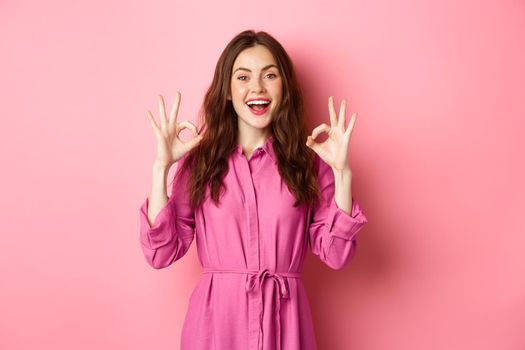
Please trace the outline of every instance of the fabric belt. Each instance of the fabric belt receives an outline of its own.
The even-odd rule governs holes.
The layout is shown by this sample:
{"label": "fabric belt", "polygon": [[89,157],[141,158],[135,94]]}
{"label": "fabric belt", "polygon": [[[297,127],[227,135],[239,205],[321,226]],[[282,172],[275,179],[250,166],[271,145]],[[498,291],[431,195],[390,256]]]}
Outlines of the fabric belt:
{"label": "fabric belt", "polygon": [[[279,288],[279,297],[275,300],[276,308],[275,318],[277,325],[277,350],[281,350],[281,331],[280,306],[281,298],[288,298],[288,289],[284,277],[293,278],[301,278],[301,272],[277,272],[265,269],[259,271],[238,269],[220,269],[204,268],[202,273],[240,273],[249,275],[246,282],[245,288],[248,295],[256,297],[260,296],[256,301],[251,304],[255,307],[256,312],[251,319],[258,321],[258,328],[254,328],[250,326],[249,338],[250,350],[256,349],[263,350],[263,313],[264,309],[263,290],[263,284],[266,278],[273,280]],[[250,334],[257,332],[257,339],[253,339]]]}

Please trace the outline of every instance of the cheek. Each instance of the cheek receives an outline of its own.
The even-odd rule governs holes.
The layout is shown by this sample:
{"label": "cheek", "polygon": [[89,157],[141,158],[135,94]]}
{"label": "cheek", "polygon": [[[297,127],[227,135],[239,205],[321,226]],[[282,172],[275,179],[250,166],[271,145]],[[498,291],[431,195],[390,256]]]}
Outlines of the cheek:
{"label": "cheek", "polygon": [[244,101],[246,97],[246,89],[245,87],[234,84],[232,84],[231,87],[232,101],[235,108],[238,112],[244,105]]}
{"label": "cheek", "polygon": [[275,95],[280,102],[282,99],[282,91],[283,91],[281,86],[277,86],[279,87],[276,87],[275,92],[274,90]]}
{"label": "cheek", "polygon": [[237,96],[242,98],[246,93],[246,88],[242,86],[238,86],[233,84],[231,88],[233,96]]}
{"label": "cheek", "polygon": [[275,84],[274,89],[276,95],[281,97],[282,95],[283,87],[282,80],[280,80]]}

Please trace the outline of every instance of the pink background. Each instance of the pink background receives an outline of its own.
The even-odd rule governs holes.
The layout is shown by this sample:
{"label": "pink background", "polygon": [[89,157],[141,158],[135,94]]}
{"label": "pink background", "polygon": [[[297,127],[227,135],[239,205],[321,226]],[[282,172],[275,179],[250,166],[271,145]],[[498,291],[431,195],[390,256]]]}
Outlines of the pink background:
{"label": "pink background", "polygon": [[183,93],[179,118],[194,120],[220,52],[234,35],[247,28],[267,31],[281,41],[296,64],[306,98],[311,128],[328,120],[327,97],[348,98],[348,112],[359,112],[350,147],[350,165],[354,173],[353,190],[370,222],[360,234],[357,256],[345,270],[333,271],[309,254],[304,276],[313,310],[319,346],[322,350],[449,349],[525,350],[525,222],[524,154],[525,144],[525,2],[517,0],[487,1],[291,1],[151,2],[105,1],[93,2],[4,0],[0,2],[0,93],[2,124],[0,137],[2,241],[0,259],[0,349],[177,349],[188,298],[201,273],[194,244],[186,256],[165,270],[154,270],[145,262],[138,242],[138,209],[150,189],[155,140],[146,116],[147,108],[157,116],[156,94],[163,94],[170,108],[177,89]]}

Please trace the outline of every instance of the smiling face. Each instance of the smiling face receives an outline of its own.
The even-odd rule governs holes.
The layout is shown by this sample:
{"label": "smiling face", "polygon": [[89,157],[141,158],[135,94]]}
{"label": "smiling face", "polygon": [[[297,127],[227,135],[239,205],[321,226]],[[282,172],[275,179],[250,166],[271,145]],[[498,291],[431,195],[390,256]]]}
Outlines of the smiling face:
{"label": "smiling face", "polygon": [[231,94],[227,98],[232,100],[233,107],[238,117],[239,132],[255,134],[261,132],[265,134],[280,103],[282,98],[282,83],[281,76],[274,58],[270,51],[264,45],[256,45],[242,51],[237,57],[233,66],[230,87]]}

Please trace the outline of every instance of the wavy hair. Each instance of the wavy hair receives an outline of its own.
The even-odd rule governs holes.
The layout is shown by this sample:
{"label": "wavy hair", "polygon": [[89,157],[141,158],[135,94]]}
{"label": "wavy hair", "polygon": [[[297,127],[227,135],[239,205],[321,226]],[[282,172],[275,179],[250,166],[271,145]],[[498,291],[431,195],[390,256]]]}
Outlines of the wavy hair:
{"label": "wavy hair", "polygon": [[206,93],[199,113],[203,138],[198,145],[189,151],[177,174],[191,167],[191,174],[188,183],[190,206],[194,209],[203,203],[206,187],[210,186],[211,199],[217,204],[223,187],[223,179],[228,170],[228,159],[237,146],[238,118],[231,101],[227,97],[230,92],[233,64],[238,55],[245,49],[258,45],[264,45],[272,54],[276,62],[282,79],[283,89],[283,96],[270,125],[271,133],[274,137],[273,146],[277,160],[279,173],[295,199],[294,207],[303,203],[312,207],[320,194],[314,163],[315,152],[305,145],[307,133],[302,92],[299,86],[292,61],[280,43],[267,32],[247,30],[236,35],[227,45],[220,56],[216,65],[213,80]]}

